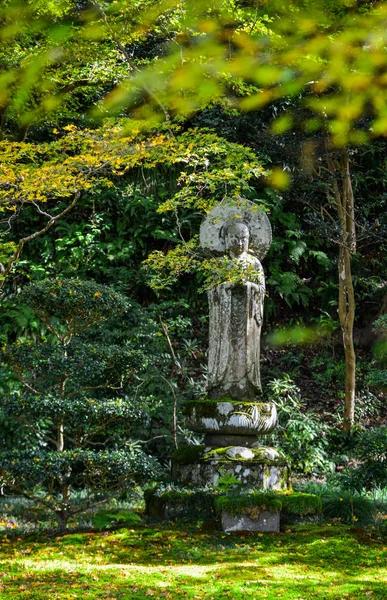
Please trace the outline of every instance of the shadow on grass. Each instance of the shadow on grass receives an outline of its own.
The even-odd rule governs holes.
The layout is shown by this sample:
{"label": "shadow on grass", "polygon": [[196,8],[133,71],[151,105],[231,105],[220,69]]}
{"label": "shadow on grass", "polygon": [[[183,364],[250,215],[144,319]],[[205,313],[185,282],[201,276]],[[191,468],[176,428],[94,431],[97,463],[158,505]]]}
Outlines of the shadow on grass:
{"label": "shadow on grass", "polygon": [[377,542],[361,544],[353,532],[347,526],[301,526],[286,534],[226,535],[218,531],[206,533],[192,527],[188,530],[180,526],[157,526],[97,534],[71,534],[59,539],[34,542],[23,541],[2,544],[0,566],[3,583],[0,599],[19,598],[45,599],[49,597],[94,599],[101,598],[134,599],[155,596],[159,598],[205,598],[217,600],[256,598],[344,598],[387,598],[387,551]]}

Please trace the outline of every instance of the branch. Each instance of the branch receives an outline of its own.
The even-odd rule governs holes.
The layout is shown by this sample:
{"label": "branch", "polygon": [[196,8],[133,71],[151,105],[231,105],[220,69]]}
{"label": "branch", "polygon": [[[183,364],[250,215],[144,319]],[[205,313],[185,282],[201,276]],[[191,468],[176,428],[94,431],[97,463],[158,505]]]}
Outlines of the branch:
{"label": "branch", "polygon": [[43,235],[59,220],[64,216],[75,206],[78,201],[82,192],[78,191],[74,193],[74,197],[72,201],[64,210],[54,217],[52,217],[44,227],[30,235],[25,237],[20,240],[15,251],[11,256],[8,261],[5,267],[0,280],[0,291],[4,285],[6,277],[8,276],[12,269],[14,264],[20,257],[22,251],[25,244]]}
{"label": "branch", "polygon": [[56,445],[56,440],[55,440],[48,435],[43,433],[41,430],[35,427],[28,421],[25,418],[16,416],[17,417],[13,417],[17,422],[21,423],[27,427],[29,429],[34,432],[39,434],[40,435],[45,439],[50,442],[54,445]]}
{"label": "branch", "polygon": [[[335,220],[325,207],[321,205],[319,208],[320,208],[321,214],[324,213],[325,213],[327,217],[331,220],[331,222],[335,223]],[[318,213],[319,213],[319,210],[317,209],[311,204],[307,201],[305,200],[301,200],[301,202],[309,207],[313,212]]]}
{"label": "branch", "polygon": [[24,386],[35,394],[38,395],[40,395],[39,391],[34,388],[26,381],[24,379],[22,375],[21,370],[18,369],[14,369],[14,371],[18,379]]}
{"label": "branch", "polygon": [[51,219],[53,218],[53,216],[46,212],[41,210],[41,209],[38,204],[34,201],[30,202],[33,204],[39,213]]}
{"label": "branch", "polygon": [[159,435],[153,437],[148,440],[138,440],[135,442],[129,443],[128,441],[125,445],[129,447],[135,447],[140,444],[145,444],[150,442],[156,439],[162,438],[166,438],[168,436],[166,435]]}

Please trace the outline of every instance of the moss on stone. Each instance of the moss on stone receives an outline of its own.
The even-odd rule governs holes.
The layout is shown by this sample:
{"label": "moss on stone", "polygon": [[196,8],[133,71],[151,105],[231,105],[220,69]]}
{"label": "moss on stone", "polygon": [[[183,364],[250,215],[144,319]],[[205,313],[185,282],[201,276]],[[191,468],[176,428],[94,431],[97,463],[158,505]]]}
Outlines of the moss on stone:
{"label": "moss on stone", "polygon": [[159,485],[144,492],[148,513],[167,518],[175,516],[196,516],[200,513],[209,517],[215,511],[219,514],[223,511],[227,512],[233,516],[238,515],[247,515],[251,518],[257,518],[262,511],[276,512],[281,511],[281,518],[294,517],[309,517],[320,514],[322,509],[320,496],[298,492],[256,491],[232,497],[226,496],[218,487],[196,487],[190,488],[173,485]]}
{"label": "moss on stone", "polygon": [[190,445],[179,448],[174,454],[172,458],[175,463],[186,464],[209,462],[239,463],[254,464],[264,464],[268,466],[287,466],[286,459],[281,455],[274,459],[267,458],[266,454],[267,448],[263,447],[259,448],[248,448],[247,450],[251,451],[254,456],[250,458],[245,458],[241,456],[232,457],[226,453],[234,446],[222,447],[218,447],[208,450],[204,445]]}
{"label": "moss on stone", "polygon": [[218,513],[225,511],[234,516],[240,514],[247,514],[252,518],[257,518],[260,512],[264,511],[279,512],[301,517],[319,514],[322,509],[320,497],[312,494],[299,493],[295,492],[288,493],[274,492],[270,491],[268,492],[254,492],[250,494],[233,497],[222,496],[215,499],[215,508]]}
{"label": "moss on stone", "polygon": [[199,445],[188,445],[180,448],[175,452],[172,458],[174,462],[182,464],[188,464],[200,462],[203,460],[203,456],[205,451],[205,446]]}
{"label": "moss on stone", "polygon": [[213,488],[204,488],[206,489],[194,488],[189,489],[185,488],[158,486],[150,490],[146,490],[144,494],[146,505],[146,511],[148,515],[164,519],[190,517],[194,519],[201,518],[214,518],[214,498],[222,492]]}
{"label": "moss on stone", "polygon": [[267,448],[263,447],[253,448],[247,448],[254,456],[250,458],[246,458],[241,456],[231,456],[226,452],[235,447],[231,446],[216,448],[206,452],[202,459],[206,461],[213,460],[223,462],[254,463],[264,464],[270,466],[287,466],[286,459],[281,455],[277,458],[273,459],[269,459],[266,455]]}
{"label": "moss on stone", "polygon": [[259,514],[264,511],[275,512],[279,512],[282,507],[282,502],[273,492],[262,493],[254,493],[247,495],[232,497],[223,496],[215,499],[215,508],[217,513],[226,512],[233,516],[238,515],[246,514],[253,518],[257,518]]}
{"label": "moss on stone", "polygon": [[288,514],[302,516],[319,514],[322,510],[322,505],[321,498],[316,495],[304,493],[293,492],[291,493],[285,493],[281,495],[282,507],[282,511]]}

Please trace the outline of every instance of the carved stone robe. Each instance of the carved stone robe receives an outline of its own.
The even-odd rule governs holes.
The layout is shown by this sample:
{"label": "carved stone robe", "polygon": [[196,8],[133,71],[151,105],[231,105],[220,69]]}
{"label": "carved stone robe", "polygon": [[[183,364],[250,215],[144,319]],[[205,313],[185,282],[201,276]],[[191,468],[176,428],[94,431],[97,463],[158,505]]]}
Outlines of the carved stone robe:
{"label": "carved stone robe", "polygon": [[248,281],[242,284],[235,284],[225,283],[216,286],[209,291],[209,346],[208,383],[207,387],[209,396],[213,398],[229,397],[233,399],[254,400],[256,391],[261,390],[260,371],[260,339],[263,316],[263,308],[265,289],[264,276],[261,264],[256,258],[248,255],[240,258],[250,265],[259,273],[256,283]]}

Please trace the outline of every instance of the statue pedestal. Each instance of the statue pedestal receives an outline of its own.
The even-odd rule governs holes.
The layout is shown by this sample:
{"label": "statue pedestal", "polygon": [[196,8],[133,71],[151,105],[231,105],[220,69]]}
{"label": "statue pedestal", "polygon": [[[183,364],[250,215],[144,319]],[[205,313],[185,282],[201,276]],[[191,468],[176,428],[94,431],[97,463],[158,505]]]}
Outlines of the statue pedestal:
{"label": "statue pedestal", "polygon": [[183,486],[217,486],[220,478],[225,476],[234,477],[244,489],[269,490],[287,490],[289,482],[289,471],[286,460],[282,454],[273,448],[259,447],[230,446],[228,447],[190,446],[182,448],[176,452],[173,458],[172,477],[175,482]]}
{"label": "statue pedestal", "polygon": [[187,424],[192,431],[205,434],[205,445],[185,447],[177,451],[173,457],[172,476],[174,481],[182,485],[207,486],[216,486],[220,477],[225,475],[235,477],[245,489],[274,490],[287,490],[289,477],[288,466],[283,455],[275,449],[263,446],[257,437],[270,432],[277,426],[277,413],[274,403],[236,401],[229,398],[218,400],[202,400],[189,402],[187,406]]}

